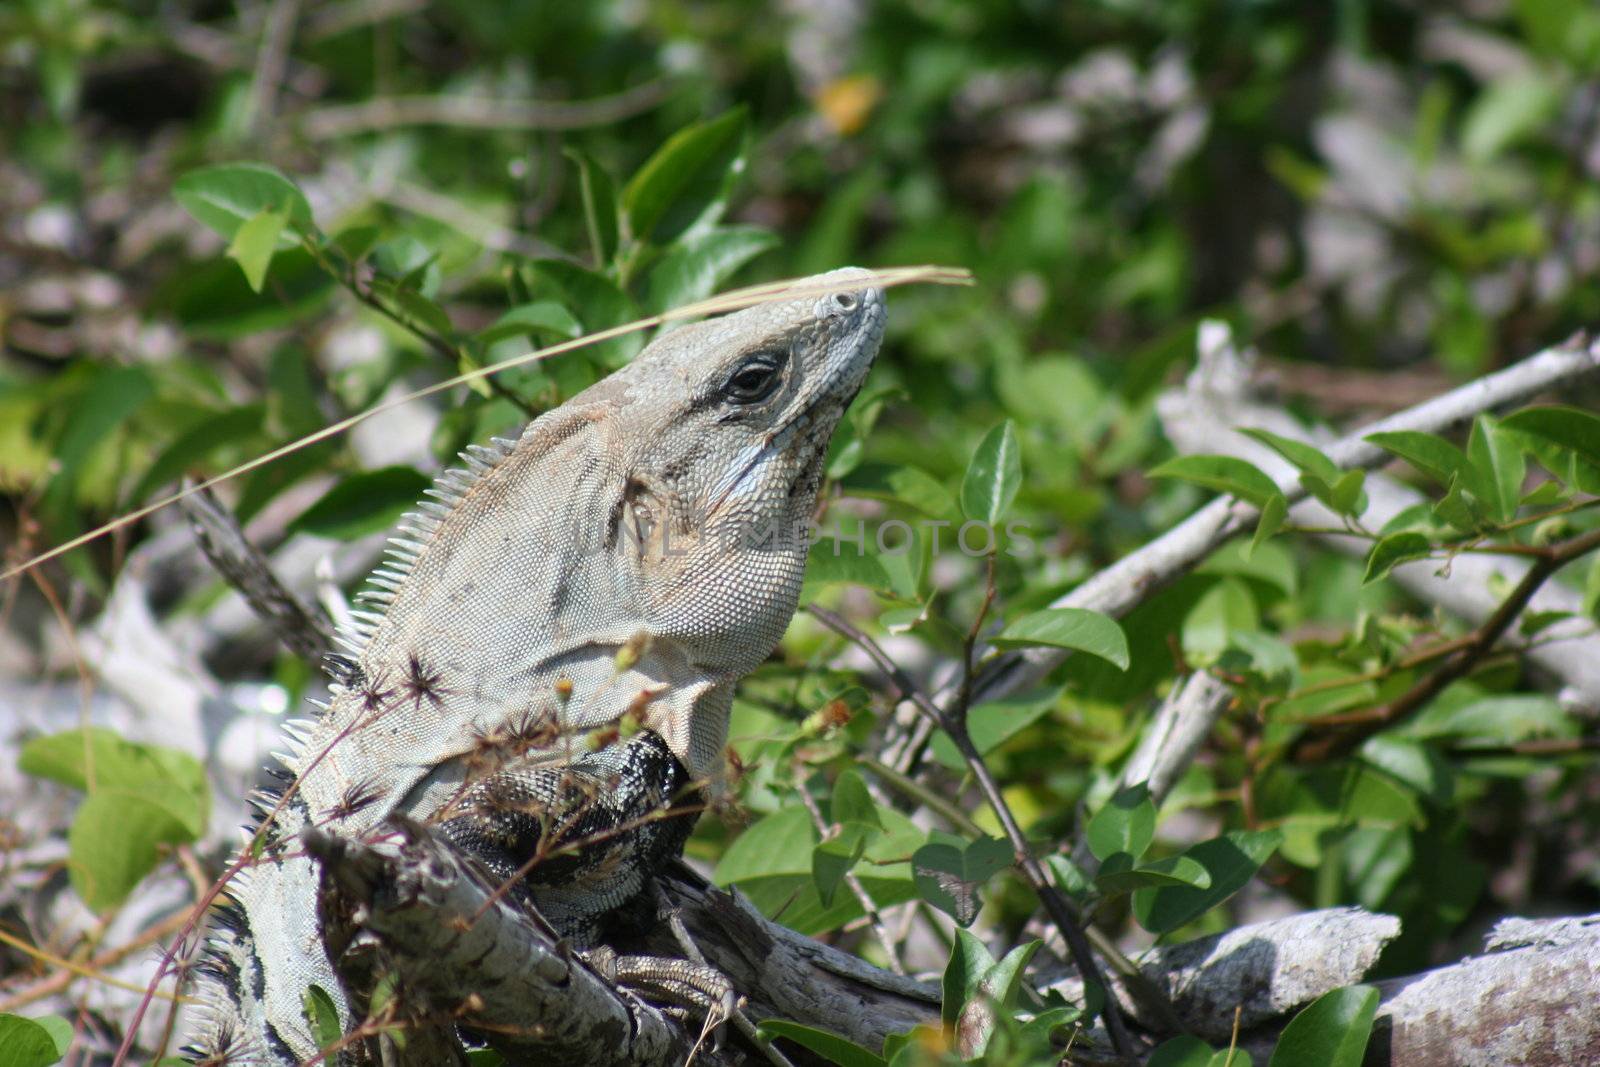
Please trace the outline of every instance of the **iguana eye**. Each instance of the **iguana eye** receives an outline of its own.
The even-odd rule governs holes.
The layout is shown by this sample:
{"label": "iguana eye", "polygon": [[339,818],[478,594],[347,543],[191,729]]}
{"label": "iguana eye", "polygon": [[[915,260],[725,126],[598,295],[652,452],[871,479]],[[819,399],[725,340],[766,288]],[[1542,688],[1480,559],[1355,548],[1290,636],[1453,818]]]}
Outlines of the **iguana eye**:
{"label": "iguana eye", "polygon": [[757,403],[768,398],[776,389],[782,380],[783,357],[780,353],[764,352],[748,358],[732,373],[723,387],[723,396],[734,403],[745,404]]}

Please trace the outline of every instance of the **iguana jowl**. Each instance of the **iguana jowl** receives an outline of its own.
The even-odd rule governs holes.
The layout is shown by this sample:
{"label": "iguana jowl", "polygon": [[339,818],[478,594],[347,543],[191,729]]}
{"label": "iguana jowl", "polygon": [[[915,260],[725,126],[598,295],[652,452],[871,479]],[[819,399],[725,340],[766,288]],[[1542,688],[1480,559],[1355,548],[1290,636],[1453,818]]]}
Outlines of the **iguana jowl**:
{"label": "iguana jowl", "polygon": [[[624,368],[529,424],[517,440],[469,451],[467,469],[445,474],[402,528],[345,657],[334,657],[334,697],[284,761],[294,777],[284,800],[263,799],[272,816],[261,855],[228,888],[235,903],[217,927],[201,988],[211,1016],[196,1045],[204,1052],[231,1048],[238,1062],[297,1062],[319,1052],[302,1009],[306,990],[315,983],[338,999],[342,1022],[351,1024],[318,920],[318,870],[296,840],[309,826],[351,837],[370,834],[393,812],[429,820],[498,874],[514,872],[549,819],[529,813],[572,792],[574,779],[593,784],[575,821],[621,823],[602,877],[583,878],[583,856],[528,873],[528,894],[563,934],[578,935],[638,890],[654,865],[681,848],[690,819],[637,820],[638,812],[720,775],[734,684],[769,656],[795,611],[806,555],[805,536],[832,431],[865,378],[884,329],[884,297],[853,267],[807,280],[859,288],[768,304],[667,332]],[[644,731],[595,753],[586,734],[627,718]]]}

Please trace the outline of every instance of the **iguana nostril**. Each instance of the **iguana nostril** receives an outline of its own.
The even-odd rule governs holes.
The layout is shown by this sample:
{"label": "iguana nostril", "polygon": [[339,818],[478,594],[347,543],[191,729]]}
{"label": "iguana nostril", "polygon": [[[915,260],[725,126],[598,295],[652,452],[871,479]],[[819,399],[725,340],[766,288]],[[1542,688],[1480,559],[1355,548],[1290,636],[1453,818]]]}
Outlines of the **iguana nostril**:
{"label": "iguana nostril", "polygon": [[858,305],[859,301],[857,295],[852,292],[841,292],[833,295],[833,299],[836,306],[841,310],[847,312],[854,310]]}

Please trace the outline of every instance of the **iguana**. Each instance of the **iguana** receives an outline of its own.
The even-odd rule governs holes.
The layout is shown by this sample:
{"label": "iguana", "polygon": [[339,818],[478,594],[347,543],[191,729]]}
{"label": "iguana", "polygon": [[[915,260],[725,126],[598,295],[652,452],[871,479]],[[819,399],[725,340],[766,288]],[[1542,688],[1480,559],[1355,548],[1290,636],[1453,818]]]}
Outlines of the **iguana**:
{"label": "iguana", "polygon": [[[500,877],[513,878],[557,932],[581,944],[602,917],[637,894],[653,868],[680,851],[692,819],[638,817],[720,777],[734,685],[770,655],[796,610],[811,518],[832,432],[866,376],[885,327],[884,297],[865,271],[850,267],[800,282],[802,295],[672,330],[657,338],[630,364],[529,423],[519,437],[464,452],[467,468],[444,473],[400,530],[341,654],[330,656],[332,698],[282,758],[291,779],[282,793],[257,798],[266,819],[250,859],[228,887],[198,984],[206,1017],[193,1048],[229,1063],[295,1063],[319,1054],[302,1005],[312,984],[331,994],[346,1029],[353,1015],[323,945],[317,867],[300,840],[308,828],[352,838],[370,835],[392,814],[426,821]],[[538,843],[558,829],[565,839],[601,842],[538,864]]]}

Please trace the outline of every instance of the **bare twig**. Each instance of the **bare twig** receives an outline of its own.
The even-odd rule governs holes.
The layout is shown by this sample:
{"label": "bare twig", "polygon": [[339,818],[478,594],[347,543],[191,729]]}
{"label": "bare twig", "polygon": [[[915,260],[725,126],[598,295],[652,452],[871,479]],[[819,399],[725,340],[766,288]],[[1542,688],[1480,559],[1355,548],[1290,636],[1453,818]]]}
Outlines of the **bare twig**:
{"label": "bare twig", "polygon": [[[1477,414],[1525,402],[1549,390],[1567,387],[1600,369],[1600,343],[1589,344],[1580,337],[1345,436],[1324,450],[1340,468],[1371,468],[1388,461],[1389,455],[1364,439],[1370,433],[1397,430],[1444,431],[1470,422]],[[1213,501],[1184,522],[1097,574],[1054,602],[1051,606],[1087,608],[1115,616],[1122,615],[1195,566],[1225,541],[1250,527],[1257,510],[1228,496]],[[1066,658],[1066,651],[1036,647],[992,656],[979,671],[972,697],[978,702],[1033,688]],[[1279,484],[1291,503],[1302,498],[1305,492],[1296,484]]]}
{"label": "bare twig", "polygon": [[290,48],[299,14],[300,0],[274,0],[263,33],[250,91],[250,116],[252,128],[257,131],[265,130],[273,120],[279,88],[284,78]]}
{"label": "bare twig", "polygon": [[[828,609],[812,604],[806,609],[824,625],[859,645],[887,676],[899,692],[900,699],[910,699],[917,708],[952,739],[996,815],[1014,851],[1017,867],[1061,932],[1075,963],[1085,980],[1106,988],[1077,909],[1051,882],[1029,846],[995,779],[971,740],[965,722],[943,713],[869,635]],[[1131,1061],[1135,1049],[1114,995],[1105,997],[1103,1015],[1116,1054]]]}
{"label": "bare twig", "polygon": [[637,115],[658,105],[672,93],[673,82],[658,78],[616,94],[579,101],[559,101],[463,96],[385,96],[357,104],[327,106],[308,111],[302,118],[302,128],[309,138],[321,140],[410,126],[449,126],[480,129],[565,130],[606,125]]}
{"label": "bare twig", "polygon": [[[898,948],[885,923],[875,903],[853,871],[846,871],[843,880],[862,907],[865,915],[894,973],[902,975],[907,973],[899,956]],[[826,836],[830,828],[815,799],[802,783],[795,788],[820,835]]]}
{"label": "bare twig", "polygon": [[1393,701],[1364,713],[1360,722],[1343,724],[1331,731],[1310,731],[1290,750],[1290,759],[1300,763],[1320,762],[1350,753],[1373,735],[1421,710],[1450,684],[1467,674],[1491,649],[1521,613],[1538,589],[1562,567],[1600,547],[1600,530],[1595,530],[1559,545],[1548,547],[1491,617],[1472,633],[1463,648]]}

